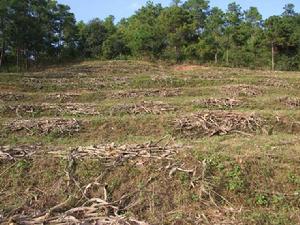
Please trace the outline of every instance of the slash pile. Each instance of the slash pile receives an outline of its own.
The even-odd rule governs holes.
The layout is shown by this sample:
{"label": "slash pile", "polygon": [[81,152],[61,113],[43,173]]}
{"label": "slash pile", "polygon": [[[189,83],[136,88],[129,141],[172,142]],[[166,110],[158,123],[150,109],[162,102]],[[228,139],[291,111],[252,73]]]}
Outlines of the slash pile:
{"label": "slash pile", "polygon": [[35,154],[37,152],[41,149],[41,146],[39,145],[25,145],[21,146],[14,146],[16,147],[8,146],[0,146],[0,161],[7,161],[19,159],[28,158]]}
{"label": "slash pile", "polygon": [[44,87],[44,83],[41,79],[33,78],[24,78],[22,82],[23,87],[26,88],[38,89],[42,89]]}
{"label": "slash pile", "polygon": [[298,98],[284,97],[286,98],[282,98],[281,97],[280,102],[289,107],[293,108],[300,107],[300,99]]}
{"label": "slash pile", "polygon": [[61,112],[62,111],[68,114],[76,115],[80,114],[81,115],[97,115],[101,114],[97,111],[96,106],[95,104],[80,104],[76,103],[78,104],[68,104],[63,106],[59,106]]}
{"label": "slash pile", "polygon": [[226,94],[233,96],[257,96],[262,94],[262,90],[259,87],[251,85],[246,85],[240,84],[242,85],[230,85],[223,88],[223,92]]}
{"label": "slash pile", "polygon": [[163,90],[156,89],[152,90],[146,90],[148,91],[143,90],[139,90],[123,91],[118,91],[120,92],[113,93],[112,97],[115,98],[129,98],[148,97],[169,97],[178,96],[180,95],[180,91],[179,89],[167,90]]}
{"label": "slash pile", "polygon": [[46,96],[46,100],[60,100],[58,101],[62,102],[70,101],[76,98],[80,97],[80,94],[76,93],[57,93],[53,94],[50,94]]}
{"label": "slash pile", "polygon": [[26,97],[22,94],[18,94],[8,93],[0,93],[0,100],[1,100],[6,102],[7,101],[15,101],[22,100]]}
{"label": "slash pile", "polygon": [[[150,142],[143,144],[119,145],[114,144],[98,145],[83,147],[79,147],[72,149],[71,154],[74,159],[94,159],[101,160],[105,166],[114,166],[130,160],[139,159],[164,159],[171,160],[178,152],[182,147],[178,145],[160,145],[157,143]],[[50,152],[50,154],[54,154],[56,156],[64,158],[68,157],[65,152],[58,151],[54,152]]]}
{"label": "slash pile", "polygon": [[38,120],[18,120],[10,122],[5,125],[6,129],[11,132],[19,132],[23,131],[28,135],[45,135],[49,134],[53,132],[57,133],[60,135],[71,135],[75,133],[80,132],[79,131],[81,127],[79,122],[75,119],[40,119]]}
{"label": "slash pile", "polygon": [[196,100],[192,102],[196,104],[207,108],[212,107],[224,108],[224,107],[228,108],[232,108],[240,105],[241,103],[241,101],[233,98],[222,98],[218,99],[212,98],[208,98],[210,99],[206,99]]}
{"label": "slash pile", "polygon": [[184,136],[189,137],[209,136],[220,135],[225,135],[231,133],[245,133],[254,132],[262,127],[264,123],[264,120],[256,115],[252,114],[237,113],[231,112],[216,111],[212,112],[201,112],[193,114],[175,120],[175,131]]}
{"label": "slash pile", "polygon": [[43,213],[42,215],[34,216],[15,215],[14,217],[10,218],[11,224],[24,224],[28,225],[43,224],[54,224],[61,225],[82,224],[120,225],[147,225],[147,223],[130,218],[118,215],[112,215],[108,216],[107,213],[108,211],[112,211],[116,212],[118,208],[104,200],[98,198],[94,198],[89,200],[79,207],[73,208],[64,212],[59,214],[50,212],[48,213]]}
{"label": "slash pile", "polygon": [[143,102],[136,104],[132,104],[118,105],[112,108],[111,113],[113,115],[120,114],[118,113],[131,114],[140,114],[144,113],[151,114],[155,114],[157,115],[166,112],[176,111],[176,107],[170,105],[159,101],[151,102],[153,101],[143,101]]}
{"label": "slash pile", "polygon": [[10,113],[15,113],[17,116],[22,117],[22,115],[31,114],[33,114],[41,112],[51,113],[57,115],[65,114],[76,115],[97,115],[101,114],[97,111],[95,104],[82,104],[78,103],[60,104],[53,104],[43,103],[45,104],[35,105],[6,105],[4,111]]}
{"label": "slash pile", "polygon": [[291,86],[286,80],[280,79],[279,79],[272,78],[268,79],[262,82],[267,86],[276,87],[287,87]]}
{"label": "slash pile", "polygon": [[92,198],[88,197],[90,189],[101,186],[99,182],[94,182],[87,185],[82,192],[82,198],[86,199],[85,201],[80,203],[78,207],[71,207],[70,204],[75,198],[70,196],[67,200],[53,207],[47,211],[41,212],[31,213],[30,215],[26,215],[22,213],[13,215],[12,217],[6,219],[8,222],[8,224],[24,224],[28,225],[43,224],[54,224],[61,225],[80,224],[123,225],[147,225],[149,224],[132,218],[121,215],[120,216],[120,212],[123,208],[122,204],[128,195],[124,195],[120,200],[112,202],[108,202],[108,193],[106,187],[104,187],[104,199],[98,198]]}
{"label": "slash pile", "polygon": [[46,109],[45,105],[5,105],[3,108],[3,112],[6,113],[13,113],[20,117],[25,114],[29,114],[32,115],[39,112],[45,111]]}

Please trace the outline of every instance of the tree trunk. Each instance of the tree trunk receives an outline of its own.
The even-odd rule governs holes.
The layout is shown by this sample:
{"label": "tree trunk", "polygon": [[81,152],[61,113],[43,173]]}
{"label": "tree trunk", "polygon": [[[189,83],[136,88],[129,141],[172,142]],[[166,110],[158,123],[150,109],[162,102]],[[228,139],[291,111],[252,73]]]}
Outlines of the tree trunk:
{"label": "tree trunk", "polygon": [[230,34],[228,34],[227,37],[226,52],[226,64],[229,65],[229,55],[230,41]]}
{"label": "tree trunk", "polygon": [[276,70],[275,69],[275,51],[274,42],[272,42],[272,48],[271,46],[272,50],[272,71]]}
{"label": "tree trunk", "polygon": [[2,68],[3,62],[4,61],[5,47],[4,41],[3,41],[1,50],[0,61],[0,68]]}
{"label": "tree trunk", "polygon": [[179,55],[180,57],[179,49],[176,45],[175,47],[176,61],[178,64],[179,60]]}
{"label": "tree trunk", "polygon": [[1,48],[0,63],[0,68],[2,68],[4,57],[5,52],[5,48],[4,33],[4,23],[3,18],[1,18],[1,22],[2,38],[2,44]]}
{"label": "tree trunk", "polygon": [[28,52],[29,51],[25,50],[26,54],[25,53],[26,59],[26,71],[28,71],[29,65],[29,59]]}
{"label": "tree trunk", "polygon": [[19,72],[19,67],[20,61],[19,60],[19,56],[20,52],[19,54],[20,51],[18,47],[17,50],[16,54],[17,60],[16,62],[17,66],[17,72]]}
{"label": "tree trunk", "polygon": [[218,52],[216,52],[215,55],[215,64],[219,63],[218,62]]}
{"label": "tree trunk", "polygon": [[226,64],[229,65],[229,49],[227,49],[226,52]]}

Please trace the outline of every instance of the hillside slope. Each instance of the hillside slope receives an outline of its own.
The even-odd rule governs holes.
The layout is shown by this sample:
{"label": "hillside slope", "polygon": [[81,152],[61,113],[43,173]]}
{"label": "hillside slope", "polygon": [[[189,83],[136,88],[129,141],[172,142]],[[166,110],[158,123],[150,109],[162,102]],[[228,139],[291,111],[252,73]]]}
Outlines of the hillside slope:
{"label": "hillside slope", "polygon": [[95,61],[33,73],[17,74],[0,74],[0,224],[40,224],[44,222],[54,224],[77,224],[81,222],[87,224],[109,224],[300,224],[300,73],[258,71],[183,65],[179,66],[161,65],[144,62],[124,61],[113,61],[101,62]]}

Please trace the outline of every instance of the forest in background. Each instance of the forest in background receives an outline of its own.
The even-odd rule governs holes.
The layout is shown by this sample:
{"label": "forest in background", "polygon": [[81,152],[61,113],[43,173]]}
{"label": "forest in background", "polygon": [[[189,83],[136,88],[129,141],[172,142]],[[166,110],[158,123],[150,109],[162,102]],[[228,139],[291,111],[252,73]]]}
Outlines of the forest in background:
{"label": "forest in background", "polygon": [[77,22],[69,6],[61,4],[53,0],[1,0],[0,5],[0,71],[22,71],[39,66],[91,58],[106,59],[123,59],[164,60],[174,62],[193,62],[235,67],[242,67],[283,70],[300,70],[300,14],[296,12],[294,4],[286,4],[281,15],[272,16],[264,20],[256,6],[245,10],[239,5],[234,2],[229,4],[227,10],[223,11],[219,8],[210,6],[208,0],[188,0],[183,2],[175,0],[167,7],[149,1],[129,18],[125,18],[116,23],[114,16],[109,16],[103,20],[96,18],[86,23],[82,21]]}

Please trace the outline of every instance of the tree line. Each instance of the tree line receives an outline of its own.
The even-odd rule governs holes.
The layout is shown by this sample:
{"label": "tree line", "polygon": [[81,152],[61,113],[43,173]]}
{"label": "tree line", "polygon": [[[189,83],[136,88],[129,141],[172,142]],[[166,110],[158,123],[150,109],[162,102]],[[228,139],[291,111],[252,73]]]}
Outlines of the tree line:
{"label": "tree line", "polygon": [[54,0],[0,0],[0,66],[1,70],[12,68],[23,71],[33,65],[63,62],[76,59],[96,58],[103,59],[130,59],[167,60],[176,62],[191,61],[238,67],[267,68],[282,70],[300,70],[300,14],[296,12],[294,4],[286,4],[281,15],[272,16],[264,20],[256,7],[244,10],[235,2],[229,4],[227,10],[223,11],[217,7],[210,7],[208,0],[187,0],[183,2],[175,0],[167,7],[149,1],[131,16],[116,23],[114,16],[109,16],[103,20],[96,18],[86,23],[82,21],[77,22],[68,5],[60,4]]}

